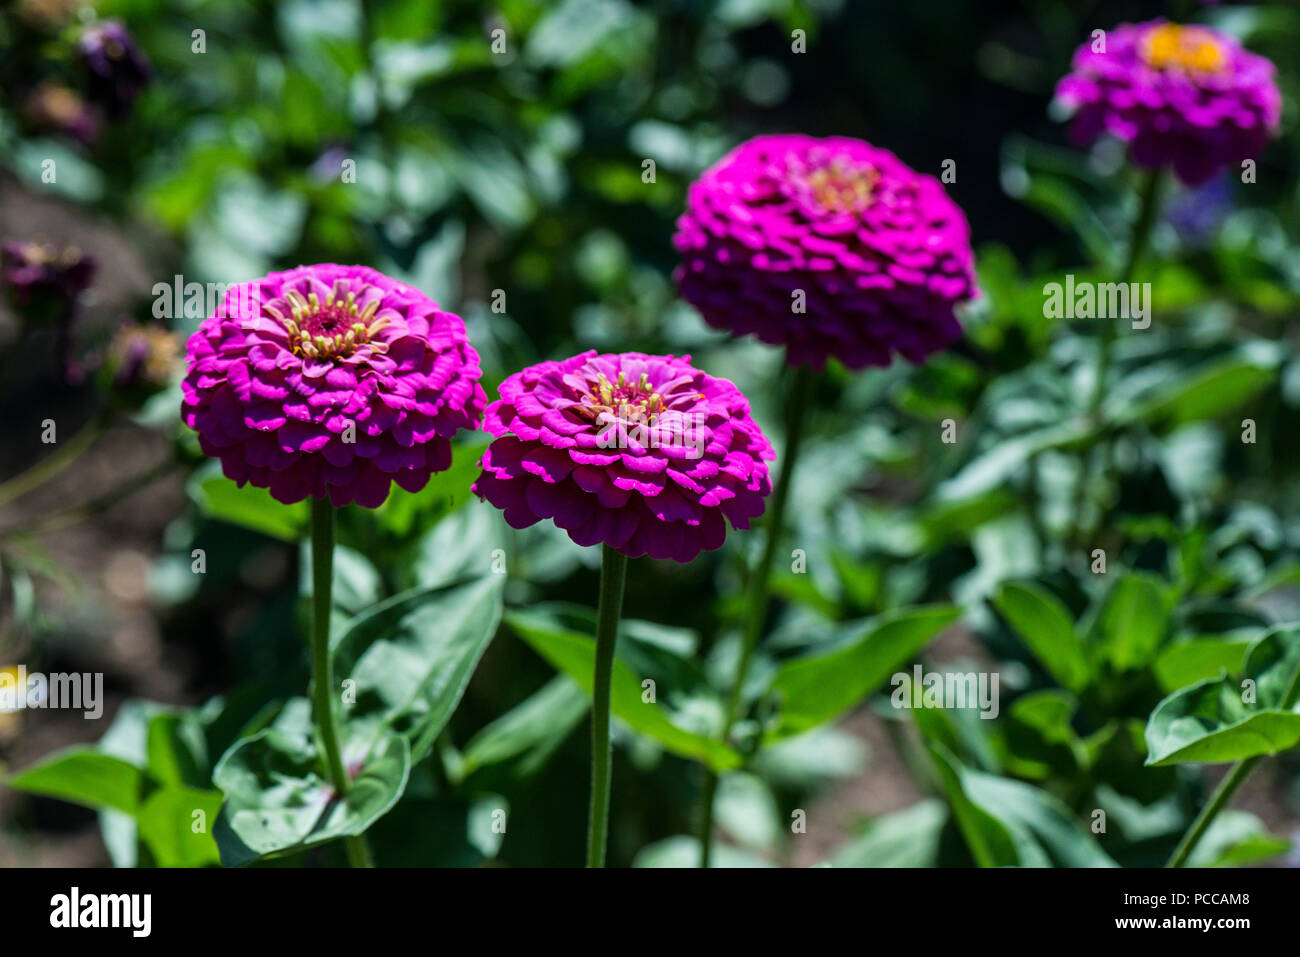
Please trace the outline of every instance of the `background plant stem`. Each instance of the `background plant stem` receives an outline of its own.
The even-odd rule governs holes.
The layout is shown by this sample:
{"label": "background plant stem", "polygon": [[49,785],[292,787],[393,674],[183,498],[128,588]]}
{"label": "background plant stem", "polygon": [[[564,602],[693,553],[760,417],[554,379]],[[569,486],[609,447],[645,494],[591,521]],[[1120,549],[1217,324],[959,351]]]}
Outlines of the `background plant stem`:
{"label": "background plant stem", "polygon": [[[1149,243],[1158,211],[1164,171],[1158,168],[1149,172],[1141,190],[1138,217],[1134,224],[1125,260],[1116,281],[1122,285],[1131,282]],[[1113,361],[1114,348],[1122,316],[1107,316],[1102,322],[1095,378],[1087,406],[1088,419],[1094,427],[1100,426],[1101,409]],[[1108,482],[1113,458],[1113,437],[1101,433],[1098,446],[1103,460],[1093,482],[1102,488]],[[1088,522],[1086,509],[1079,507],[1075,538],[1082,543],[1101,525],[1105,502],[1099,501],[1096,522]],[[1080,462],[1078,478],[1070,501],[1082,502],[1088,461],[1085,456]],[[1104,492],[1099,490],[1099,497],[1104,499]]]}
{"label": "background plant stem", "polygon": [[610,546],[603,545],[602,554],[592,698],[592,779],[588,834],[587,867],[605,867],[611,779],[610,710],[612,674],[628,559]]}
{"label": "background plant stem", "polygon": [[[322,743],[327,769],[338,800],[345,800],[350,787],[350,780],[341,756],[338,714],[335,702],[333,671],[330,650],[330,622],[332,607],[332,575],[334,540],[334,509],[328,500],[311,499],[311,556],[312,566],[311,639],[313,674],[312,691],[315,724]],[[372,867],[369,851],[362,836],[348,836],[343,839],[349,861],[353,867]]]}
{"label": "background plant stem", "polygon": [[16,476],[0,484],[0,507],[8,504],[40,486],[61,472],[87,450],[107,428],[111,420],[111,413],[105,409],[94,415],[92,419],[67,442],[56,445],[55,451]]}
{"label": "background plant stem", "polygon": [[[1185,866],[1195,848],[1216,817],[1227,805],[1235,792],[1262,759],[1262,756],[1254,756],[1237,761],[1217,787],[1210,800],[1197,816],[1171,856],[1166,866],[1170,868],[1179,868]],[[1300,669],[1297,669],[1281,699],[1278,710],[1291,711],[1300,699]]]}
{"label": "background plant stem", "polygon": [[[767,537],[758,565],[752,570],[747,588],[746,609],[741,651],[727,701],[720,739],[727,741],[739,712],[745,679],[766,618],[770,596],[768,584],[775,556],[784,528],[786,510],[791,482],[804,428],[804,424],[816,377],[808,366],[797,366],[786,414],[785,449],[767,525]],[[710,769],[706,769],[704,786],[702,790],[699,839],[701,867],[706,868],[710,865],[714,801],[719,777]]]}

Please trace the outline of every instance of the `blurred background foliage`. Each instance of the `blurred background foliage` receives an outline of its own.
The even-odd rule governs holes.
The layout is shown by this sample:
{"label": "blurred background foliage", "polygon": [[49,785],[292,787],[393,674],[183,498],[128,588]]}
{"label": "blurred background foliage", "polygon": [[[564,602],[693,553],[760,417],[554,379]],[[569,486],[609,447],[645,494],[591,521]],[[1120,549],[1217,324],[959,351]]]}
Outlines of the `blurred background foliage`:
{"label": "blurred background foliage", "polygon": [[[973,820],[1013,848],[1003,863],[1158,863],[1206,792],[1197,768],[1143,768],[1145,718],[1168,691],[1236,667],[1246,642],[1298,614],[1300,369],[1293,345],[1300,272],[1300,8],[1120,2],[860,4],[828,0],[445,2],[434,0],[100,0],[89,15],[123,20],[157,74],[130,112],[85,144],[29,107],[42,82],[76,85],[68,53],[85,8],[52,0],[9,0],[0,19],[0,152],[5,198],[52,197],[145,263],[120,310],[148,321],[159,282],[231,283],[304,262],[363,262],[411,283],[465,318],[492,390],[517,367],[587,349],[690,353],[700,367],[735,380],[780,448],[781,355],[713,331],[674,294],[671,235],[690,180],[740,140],[763,131],[862,136],[933,176],[954,159],[952,193],[971,221],[981,290],[960,345],[924,366],[822,376],[796,485],[789,543],[807,562],[776,576],[778,603],[752,679],[751,738],[768,727],[770,683],[781,661],[843,646],[880,616],[920,603],[956,603],[962,617],[921,655],[927,666],[1000,672],[1001,717],[891,709],[885,692],[847,720],[769,744],[723,781],[717,820],[729,843],[718,863],[971,864]],[[595,596],[594,556],[547,525],[516,533],[466,493],[483,440],[465,439],[454,468],[414,498],[398,492],[377,514],[344,513],[335,600],[342,617],[407,588],[446,583],[502,553],[508,570],[506,619],[454,715],[397,807],[371,831],[381,863],[579,864],[588,784],[585,698],[528,641]],[[1073,50],[1096,28],[1162,14],[1203,16],[1275,61],[1286,107],[1282,135],[1260,159],[1254,184],[1229,172],[1202,189],[1167,192],[1140,280],[1152,282],[1154,323],[1147,331],[1123,331],[1099,415],[1089,416],[1099,325],[1044,317],[1044,283],[1112,277],[1137,208],[1137,180],[1113,143],[1084,154],[1068,148],[1050,99]],[[210,767],[241,732],[270,725],[305,684],[302,513],[227,482],[178,429],[174,386],[135,413],[136,424],[174,437],[186,492],[152,546],[147,603],[181,680],[160,707],[135,700],[118,710],[108,746],[151,768],[154,737],[175,733],[193,746],[196,788],[211,796]],[[639,559],[629,575],[623,660],[659,685],[659,703],[680,729],[714,732],[737,644],[742,573],[761,536],[733,533],[724,549],[685,567]],[[689,863],[701,768],[655,734],[617,724],[610,863]],[[2,540],[9,644],[34,664],[77,663],[76,595],[33,535]],[[1294,757],[1204,846],[1201,863],[1278,859],[1300,812]],[[51,373],[3,384],[7,421],[39,420],[48,401],[89,410],[96,393]],[[112,809],[100,811],[106,845],[115,863],[206,863],[183,857]],[[1033,651],[1033,631],[1060,618],[1102,650],[1087,674],[1054,668]],[[37,802],[10,805],[13,858],[48,822]],[[48,223],[5,217],[6,234],[40,239]],[[148,690],[127,670],[108,679],[118,699]],[[207,312],[196,303],[171,324],[186,335]],[[11,473],[39,453],[34,442],[5,455]],[[809,835],[790,835],[793,810],[809,809]],[[1104,835],[1086,833],[1096,807],[1113,822]],[[509,808],[508,833],[492,833],[491,811]],[[85,329],[109,322],[91,294]],[[191,573],[193,549],[205,550],[206,575]]]}

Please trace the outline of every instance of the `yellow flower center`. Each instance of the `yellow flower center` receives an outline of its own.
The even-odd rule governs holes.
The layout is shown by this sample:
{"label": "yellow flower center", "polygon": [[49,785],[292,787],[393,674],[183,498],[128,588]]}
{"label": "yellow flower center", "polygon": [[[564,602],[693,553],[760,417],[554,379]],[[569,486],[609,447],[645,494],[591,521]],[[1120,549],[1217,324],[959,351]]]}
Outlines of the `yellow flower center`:
{"label": "yellow flower center", "polygon": [[860,211],[870,204],[875,186],[879,179],[879,174],[872,166],[856,165],[837,159],[828,164],[817,168],[806,175],[805,182],[811,196],[818,206],[827,211],[842,213]]}
{"label": "yellow flower center", "polygon": [[1200,26],[1182,26],[1175,24],[1163,24],[1151,30],[1144,40],[1143,58],[1148,65],[1157,70],[1179,69],[1190,72],[1212,73],[1220,71],[1226,64],[1225,51],[1212,31]]}
{"label": "yellow flower center", "polygon": [[[295,354],[308,358],[347,357],[389,324],[386,318],[374,319],[380,301],[374,298],[362,309],[358,308],[355,292],[346,291],[337,284],[322,302],[314,292],[305,297],[293,289],[285,294],[293,315],[284,316],[268,305],[267,310],[284,326],[289,335],[290,347]],[[381,351],[379,343],[373,343],[371,347]]]}

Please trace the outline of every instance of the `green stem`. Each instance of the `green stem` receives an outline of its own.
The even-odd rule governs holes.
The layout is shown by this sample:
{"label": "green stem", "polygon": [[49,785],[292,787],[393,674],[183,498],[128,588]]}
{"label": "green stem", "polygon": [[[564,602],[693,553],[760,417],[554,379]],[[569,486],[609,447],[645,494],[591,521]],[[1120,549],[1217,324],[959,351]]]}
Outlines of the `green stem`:
{"label": "green stem", "polygon": [[611,780],[610,709],[612,675],[628,558],[605,544],[602,548],[602,561],[596,637],[596,647],[592,699],[592,778],[587,851],[587,866],[597,868],[605,866]]}
{"label": "green stem", "polygon": [[179,463],[169,458],[140,474],[132,477],[99,496],[87,502],[58,509],[38,517],[29,523],[13,526],[0,530],[0,541],[16,536],[42,534],[68,527],[104,512],[148,486],[179,467]]}
{"label": "green stem", "polygon": [[1201,811],[1174,851],[1166,866],[1170,868],[1183,868],[1192,852],[1217,815],[1228,803],[1232,796],[1261,760],[1261,755],[1239,760],[1224,778],[1205,807]]}
{"label": "green stem", "polygon": [[[335,705],[333,670],[330,649],[330,623],[332,607],[332,582],[334,539],[334,508],[327,500],[313,498],[311,508],[311,559],[312,567],[311,640],[313,675],[312,688],[314,719],[326,759],[326,767],[335,792],[340,800],[345,800],[351,783],[341,756],[338,709]],[[373,865],[363,836],[349,836],[344,838],[346,852],[352,867],[368,867]]]}
{"label": "green stem", "polygon": [[[1238,761],[1230,770],[1177,846],[1165,867],[1172,868],[1184,867],[1198,843],[1219,813],[1226,807],[1235,792],[1262,759],[1262,754]],[[1300,667],[1292,676],[1289,684],[1280,701],[1279,710],[1291,711],[1300,699]]]}
{"label": "green stem", "polygon": [[[727,742],[739,713],[747,673],[765,621],[770,600],[769,579],[784,528],[789,492],[816,377],[810,368],[800,365],[797,370],[786,412],[785,448],[780,473],[773,494],[766,541],[758,564],[751,572],[747,590],[746,609],[741,650],[728,696],[720,737]],[[706,768],[705,784],[702,791],[699,840],[700,846],[700,866],[705,869],[710,865],[714,799],[718,784],[716,772]]]}
{"label": "green stem", "polygon": [[98,413],[78,432],[68,441],[58,446],[55,451],[16,476],[0,484],[0,508],[33,490],[58,474],[85,452],[108,427],[111,416],[106,410]]}
{"label": "green stem", "polygon": [[[1149,172],[1141,193],[1140,207],[1125,260],[1117,281],[1122,285],[1132,281],[1149,242],[1159,207],[1159,199],[1163,180],[1161,168]],[[1097,371],[1088,410],[1091,418],[1096,420],[1104,394],[1105,386],[1113,359],[1113,349],[1122,316],[1109,316],[1103,323]]]}
{"label": "green stem", "polygon": [[[1146,251],[1156,219],[1163,180],[1163,169],[1156,169],[1148,173],[1140,195],[1140,205],[1125,259],[1116,281],[1122,285],[1131,282]],[[1087,405],[1087,416],[1094,429],[1101,424],[1101,408],[1112,366],[1114,349],[1122,316],[1108,316],[1102,323],[1095,378]],[[1074,538],[1081,543],[1100,525],[1105,506],[1103,490],[1095,526],[1087,520],[1087,509],[1078,507]],[[1102,459],[1094,488],[1104,489],[1111,469],[1113,448],[1110,437],[1104,435],[1098,445]],[[1085,474],[1088,470],[1087,460],[1081,458],[1079,471],[1073,486],[1071,502],[1083,502]]]}

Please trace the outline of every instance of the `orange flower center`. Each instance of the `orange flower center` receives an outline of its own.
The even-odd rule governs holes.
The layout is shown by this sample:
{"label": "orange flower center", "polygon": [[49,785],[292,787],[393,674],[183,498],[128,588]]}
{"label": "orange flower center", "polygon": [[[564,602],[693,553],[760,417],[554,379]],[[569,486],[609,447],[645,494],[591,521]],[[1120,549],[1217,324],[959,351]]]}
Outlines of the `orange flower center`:
{"label": "orange flower center", "polygon": [[819,207],[829,212],[843,213],[860,211],[870,204],[879,175],[872,166],[851,164],[836,158],[828,164],[817,168],[808,173],[805,178],[806,187],[811,197]]}
{"label": "orange flower center", "polygon": [[1143,57],[1148,65],[1157,70],[1177,69],[1189,72],[1211,73],[1220,71],[1225,67],[1227,58],[1224,49],[1213,32],[1203,27],[1163,24],[1151,30],[1144,41]]}

